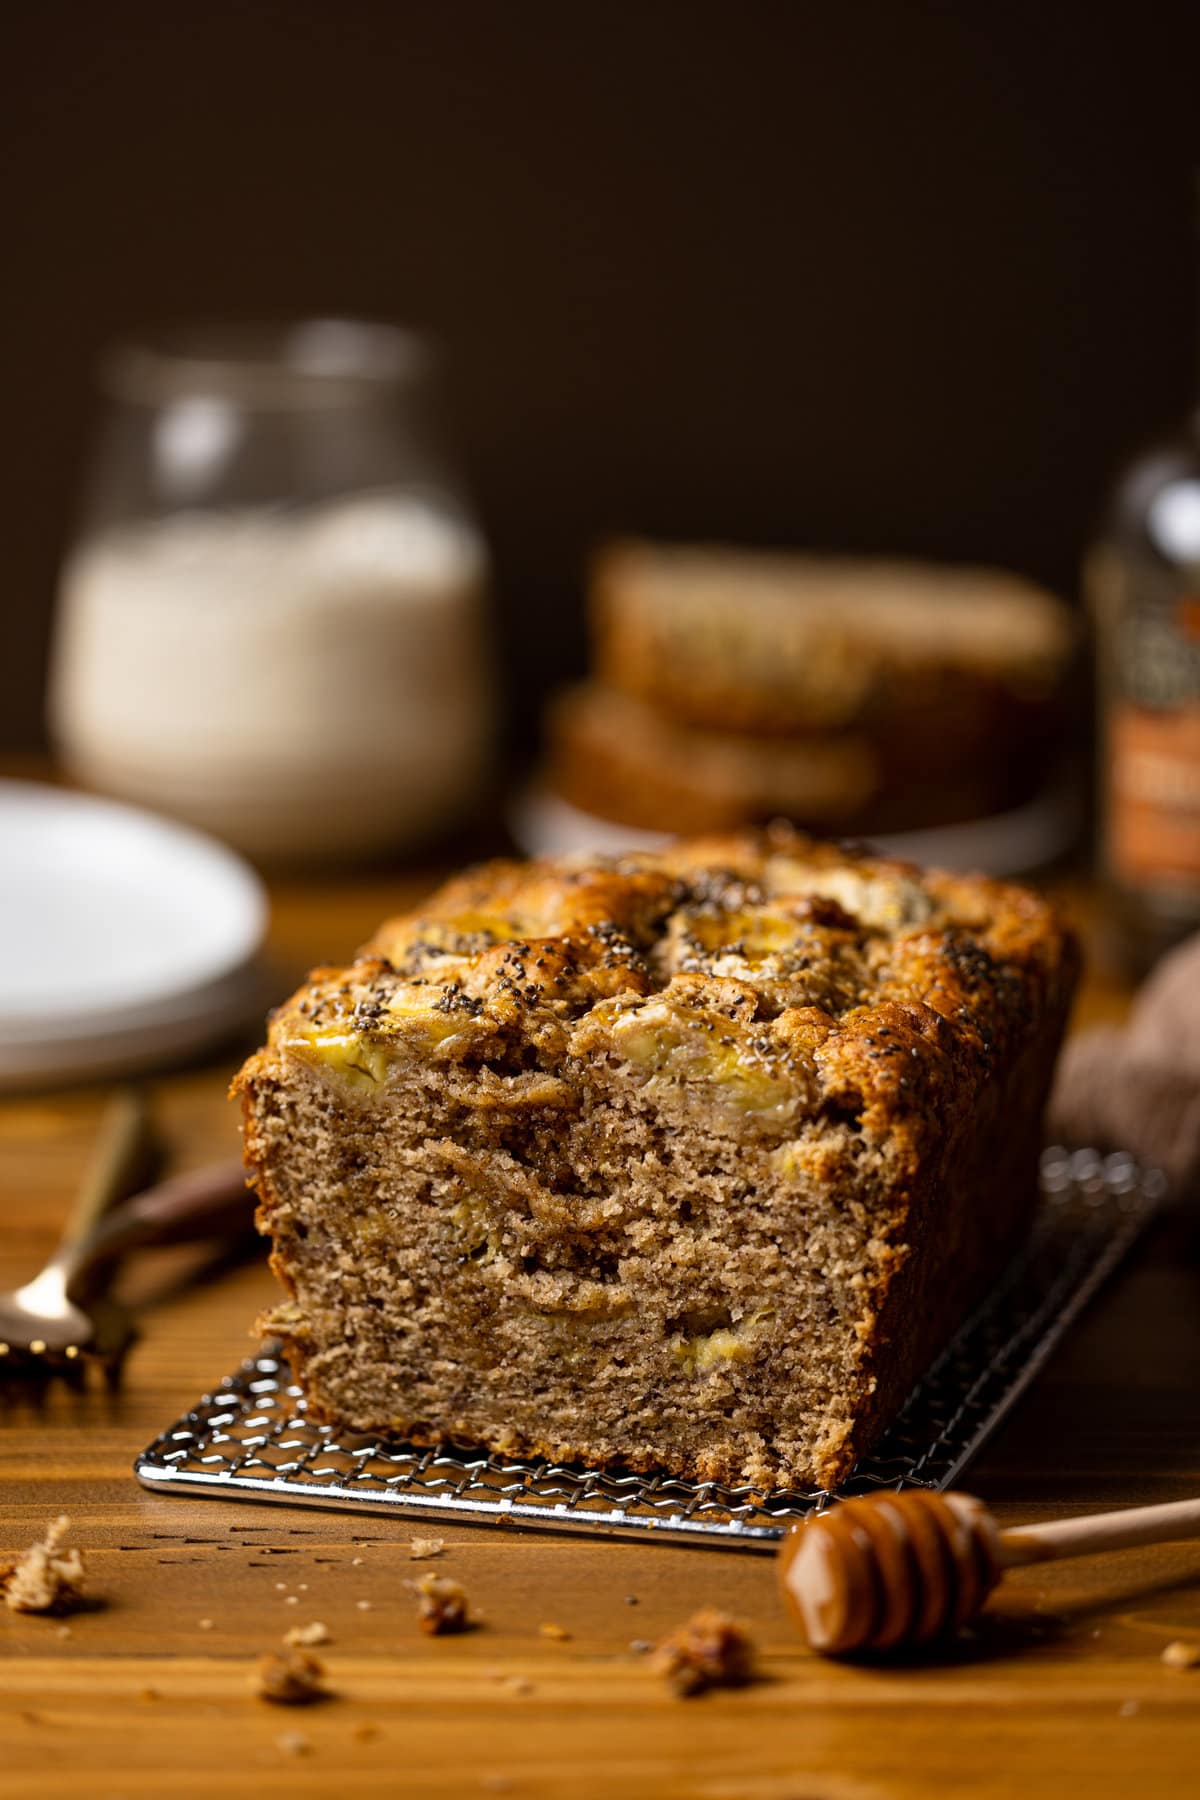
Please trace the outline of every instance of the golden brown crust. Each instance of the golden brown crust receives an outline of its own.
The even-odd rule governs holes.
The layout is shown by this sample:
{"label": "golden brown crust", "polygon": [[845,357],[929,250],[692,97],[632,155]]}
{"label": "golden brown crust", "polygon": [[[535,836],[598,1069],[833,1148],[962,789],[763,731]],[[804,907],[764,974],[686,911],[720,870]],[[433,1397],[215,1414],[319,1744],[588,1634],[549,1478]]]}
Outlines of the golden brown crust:
{"label": "golden brown crust", "polygon": [[[947,1106],[968,1104],[972,1089],[1037,1019],[1075,972],[1075,946],[1052,905],[1028,889],[979,877],[929,871],[778,829],[688,841],[663,852],[608,860],[495,862],[453,879],[416,912],[386,922],[350,968],[320,969],[271,1019],[272,1049],[342,1035],[383,1052],[395,1040],[426,1040],[433,1062],[483,1061],[489,1047],[514,1034],[551,1054],[594,1054],[627,1041],[640,1020],[718,1032],[748,1071],[789,1083],[796,1103],[810,1108],[858,1094],[878,1129],[902,1133],[944,1126]],[[482,1104],[517,1105],[528,1088],[545,1102],[555,1077],[533,1070],[526,1084],[483,1085]]]}

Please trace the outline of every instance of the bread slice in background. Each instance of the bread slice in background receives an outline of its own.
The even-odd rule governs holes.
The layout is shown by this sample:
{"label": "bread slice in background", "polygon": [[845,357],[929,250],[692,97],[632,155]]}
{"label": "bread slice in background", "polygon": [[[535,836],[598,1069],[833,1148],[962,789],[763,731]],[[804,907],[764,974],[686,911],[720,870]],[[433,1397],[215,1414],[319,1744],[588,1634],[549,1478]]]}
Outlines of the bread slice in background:
{"label": "bread slice in background", "polygon": [[982,712],[975,741],[982,742],[1011,715],[1014,726],[1059,696],[1078,643],[1073,612],[1059,599],[1015,575],[987,569],[701,546],[662,546],[631,541],[612,544],[594,559],[590,592],[594,671],[609,685],[646,701],[667,716],[698,726],[752,733],[819,733],[859,728],[880,736],[934,708],[952,729]]}

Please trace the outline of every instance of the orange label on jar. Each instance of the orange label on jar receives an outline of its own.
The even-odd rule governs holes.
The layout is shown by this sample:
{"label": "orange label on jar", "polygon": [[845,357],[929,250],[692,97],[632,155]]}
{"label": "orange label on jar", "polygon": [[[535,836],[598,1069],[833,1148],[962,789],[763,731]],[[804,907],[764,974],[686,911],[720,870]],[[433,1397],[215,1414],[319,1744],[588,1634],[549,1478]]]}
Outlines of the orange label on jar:
{"label": "orange label on jar", "polygon": [[1194,883],[1200,881],[1200,704],[1162,713],[1118,703],[1111,719],[1109,847],[1115,874],[1126,879]]}

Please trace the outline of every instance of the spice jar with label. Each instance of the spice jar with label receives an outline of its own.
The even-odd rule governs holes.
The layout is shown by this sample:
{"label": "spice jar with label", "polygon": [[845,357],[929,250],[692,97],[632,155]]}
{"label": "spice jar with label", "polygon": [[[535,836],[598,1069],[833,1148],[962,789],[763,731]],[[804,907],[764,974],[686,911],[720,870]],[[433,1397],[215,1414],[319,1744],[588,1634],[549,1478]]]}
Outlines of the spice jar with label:
{"label": "spice jar with label", "polygon": [[1200,417],[1176,438],[1151,448],[1126,470],[1116,489],[1101,536],[1088,558],[1086,581],[1095,624],[1098,710],[1100,856],[1124,961],[1143,971],[1171,944],[1200,926]]}

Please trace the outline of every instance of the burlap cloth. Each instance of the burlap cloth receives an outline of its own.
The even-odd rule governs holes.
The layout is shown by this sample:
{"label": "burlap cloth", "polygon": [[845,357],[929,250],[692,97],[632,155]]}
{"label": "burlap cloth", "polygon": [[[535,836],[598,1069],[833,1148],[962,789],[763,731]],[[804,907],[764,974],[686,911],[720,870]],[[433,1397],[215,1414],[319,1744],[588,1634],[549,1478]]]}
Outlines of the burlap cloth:
{"label": "burlap cloth", "polygon": [[1061,1057],[1046,1124],[1050,1139],[1072,1145],[1090,1144],[1102,1149],[1128,1149],[1148,1164],[1162,1168],[1178,1191],[1200,1186],[1200,937],[1198,933],[1164,958],[1139,992],[1125,1029],[1096,1028],[1070,1038]]}

